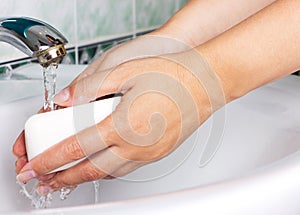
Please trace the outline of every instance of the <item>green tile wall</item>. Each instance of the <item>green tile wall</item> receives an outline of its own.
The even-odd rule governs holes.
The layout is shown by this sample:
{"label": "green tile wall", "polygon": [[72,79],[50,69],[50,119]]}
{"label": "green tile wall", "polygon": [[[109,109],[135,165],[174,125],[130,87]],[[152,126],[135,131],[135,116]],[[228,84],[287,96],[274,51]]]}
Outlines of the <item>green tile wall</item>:
{"label": "green tile wall", "polygon": [[176,10],[176,1],[172,0],[163,0],[165,1],[157,0],[136,0],[136,15],[137,21],[136,19],[137,28],[140,29],[147,28],[150,26],[158,26],[162,24],[167,21]]}
{"label": "green tile wall", "polygon": [[[70,48],[88,44],[98,42],[107,36],[112,36],[116,37],[130,34],[134,35],[138,31],[145,29],[150,29],[158,26],[162,24],[180,7],[188,0],[50,0],[0,0],[1,17],[24,16],[33,17],[44,21],[50,24],[59,30],[68,38],[69,42],[68,47]],[[4,43],[0,43],[0,65],[12,60],[26,57],[23,53],[9,45]],[[72,56],[78,54],[75,48]],[[73,62],[77,57],[72,57]]]}
{"label": "green tile wall", "polygon": [[179,8],[181,8],[190,0],[179,0],[178,5]]}
{"label": "green tile wall", "polygon": [[93,40],[99,37],[107,35],[112,35],[124,33],[133,31],[133,21],[132,0],[78,0],[77,8],[78,30],[78,38],[80,42],[85,41]]}

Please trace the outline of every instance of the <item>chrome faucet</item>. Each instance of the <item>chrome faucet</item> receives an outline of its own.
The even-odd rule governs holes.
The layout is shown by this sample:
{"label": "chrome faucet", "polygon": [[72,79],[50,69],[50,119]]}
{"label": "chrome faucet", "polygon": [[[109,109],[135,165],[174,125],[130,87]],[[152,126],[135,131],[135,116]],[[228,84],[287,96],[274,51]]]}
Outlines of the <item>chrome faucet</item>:
{"label": "chrome faucet", "polygon": [[66,50],[64,46],[68,41],[63,35],[54,28],[46,23],[32,18],[24,17],[17,17],[15,18],[0,18],[0,41],[6,42],[12,45],[31,57],[37,57],[38,61],[43,67],[47,67],[51,64],[58,64],[66,53]]}

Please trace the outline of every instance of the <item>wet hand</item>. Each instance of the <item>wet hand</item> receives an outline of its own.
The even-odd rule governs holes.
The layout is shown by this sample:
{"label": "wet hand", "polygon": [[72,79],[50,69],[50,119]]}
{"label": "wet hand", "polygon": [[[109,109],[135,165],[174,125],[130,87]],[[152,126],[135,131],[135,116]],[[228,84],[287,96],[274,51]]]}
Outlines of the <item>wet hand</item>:
{"label": "wet hand", "polygon": [[[58,94],[55,99],[58,104],[64,106],[71,106],[89,102],[106,95],[119,93],[123,95],[121,100],[115,111],[101,122],[74,135],[67,138],[34,158],[21,169],[17,178],[20,181],[24,182],[37,177],[42,181],[39,188],[41,194],[55,191],[63,187],[72,187],[84,182],[105,178],[119,177],[129,173],[141,166],[159,160],[173,151],[221,104],[215,95],[210,99],[207,93],[208,88],[216,88],[219,82],[214,83],[210,86],[203,86],[201,78],[207,78],[207,83],[211,83],[209,68],[206,72],[206,67],[197,61],[195,66],[203,72],[195,72],[188,69],[192,69],[190,55],[177,54],[165,56],[139,59],[127,62],[111,70],[96,72],[75,82]],[[82,158],[86,158],[82,162],[68,169],[49,176],[44,175],[61,166]]]}

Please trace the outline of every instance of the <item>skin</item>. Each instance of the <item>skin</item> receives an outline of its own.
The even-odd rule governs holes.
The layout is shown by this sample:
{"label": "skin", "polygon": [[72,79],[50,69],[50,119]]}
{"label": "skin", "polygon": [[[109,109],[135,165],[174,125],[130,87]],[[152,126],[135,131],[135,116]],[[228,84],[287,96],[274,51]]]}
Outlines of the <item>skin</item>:
{"label": "skin", "polygon": [[194,47],[204,43],[226,31],[263,8],[274,2],[274,0],[254,0],[250,1],[230,0],[225,1],[215,0],[190,0],[184,8],[180,10],[160,29],[153,34],[159,35],[161,34],[169,36],[173,38],[177,38]]}
{"label": "skin", "polygon": [[[299,69],[300,44],[299,29],[295,27],[300,21],[300,0],[279,0],[226,31],[230,24],[222,29],[215,33],[225,32],[219,35],[210,34],[211,39],[203,44],[196,37],[189,43],[200,43],[194,49],[160,57],[151,57],[132,60],[122,64],[112,69],[100,70],[94,63],[93,71],[89,71],[87,75],[78,77],[73,83],[56,96],[56,102],[61,105],[68,106],[89,102],[99,97],[113,93],[122,93],[123,97],[115,112],[98,124],[64,140],[27,163],[23,134],[19,137],[14,146],[14,154],[19,158],[16,165],[19,181],[26,182],[32,178],[37,177],[42,181],[38,189],[41,194],[52,192],[64,186],[75,186],[81,183],[102,178],[108,178],[122,176],[144,165],[160,159],[172,152],[179,145],[217,109],[223,105],[246,94],[256,88],[287,75]],[[90,155],[94,155],[74,167],[58,173],[44,176],[48,172],[64,164]],[[225,98],[209,95],[209,87],[219,86]],[[178,18],[168,22],[166,26],[177,20],[183,19],[184,15],[179,12],[174,16]],[[186,6],[193,10],[192,6],[197,1],[192,1]],[[211,81],[212,85],[206,86],[202,83]],[[192,52],[201,53],[200,57],[194,56]],[[206,66],[201,56],[207,61],[210,66]],[[210,81],[209,77],[217,77]],[[189,41],[187,37],[181,40]],[[160,113],[157,117],[154,113]],[[264,1],[265,5],[270,2]]]}
{"label": "skin", "polygon": [[[87,68],[83,73],[72,82],[73,83],[77,81],[81,78],[96,71],[108,69],[121,63],[136,57],[140,57],[141,53],[137,53],[133,47],[133,43],[140,40],[144,47],[147,43],[144,39],[148,37],[154,36],[156,37],[155,46],[151,45],[151,51],[148,46],[143,48],[146,54],[155,55],[185,51],[200,45],[217,36],[244,20],[258,11],[274,2],[276,0],[254,0],[250,1],[230,0],[223,1],[217,0],[190,0],[183,8],[176,13],[161,27],[157,30],[123,45],[116,46],[104,54]],[[180,42],[186,45],[183,46],[177,42],[171,42],[169,46],[165,46],[165,40],[161,41],[156,38],[160,37],[165,37],[173,39],[173,41],[182,41]],[[140,44],[137,49],[141,49]]]}

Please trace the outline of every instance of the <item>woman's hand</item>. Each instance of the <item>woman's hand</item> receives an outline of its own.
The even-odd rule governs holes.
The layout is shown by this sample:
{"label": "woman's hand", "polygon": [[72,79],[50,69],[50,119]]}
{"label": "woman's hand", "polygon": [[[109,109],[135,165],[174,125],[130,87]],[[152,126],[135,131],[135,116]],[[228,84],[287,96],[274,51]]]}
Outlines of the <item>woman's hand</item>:
{"label": "woman's hand", "polygon": [[[18,162],[26,165],[19,171],[18,180],[26,182],[32,178],[37,177],[44,182],[40,185],[40,193],[46,193],[56,190],[63,186],[72,186],[86,181],[125,174],[143,165],[162,158],[173,150],[214,111],[225,104],[222,88],[223,86],[227,102],[237,98],[260,86],[284,76],[299,69],[299,37],[295,36],[299,34],[299,29],[294,27],[299,23],[299,1],[290,1],[288,5],[285,0],[277,0],[273,4],[257,13],[247,20],[197,48],[206,58],[220,78],[220,80],[210,68],[202,57],[192,56],[190,51],[184,53],[152,58],[138,59],[124,63],[118,67],[102,72],[97,65],[87,74],[80,77],[56,97],[57,103],[67,106],[89,102],[108,94],[119,93],[123,94],[122,100],[113,113],[100,123],[64,140],[35,158],[28,163],[24,160]],[[43,177],[49,172],[65,164],[83,158],[88,158],[76,166],[52,175]],[[14,147],[15,154],[20,157],[25,155],[24,140],[21,136]]]}
{"label": "woman's hand", "polygon": [[[112,68],[116,66],[129,60],[140,58],[147,56],[153,56],[187,50],[190,47],[179,41],[181,40],[172,39],[170,32],[167,37],[160,29],[125,43],[123,43],[112,48],[105,52],[90,65],[76,78],[72,81],[71,85],[75,85],[78,81],[96,72],[104,71]],[[13,148],[13,152],[18,159],[15,164],[16,172],[19,173],[22,168],[27,162],[27,156],[25,147],[24,134],[24,130],[19,136],[16,141]],[[40,112],[43,112],[42,108]]]}
{"label": "woman's hand", "polygon": [[161,31],[163,30],[159,29],[155,31],[132,40],[115,46],[104,53],[92,63],[90,64],[88,68],[79,75],[72,83],[72,84],[83,78],[96,72],[107,70],[127,61],[140,58],[160,55],[185,51],[192,47],[184,41],[177,37],[173,37],[171,33],[164,32],[167,30]]}
{"label": "woman's hand", "polygon": [[[228,7],[228,2],[216,1],[217,4],[209,4],[205,1],[191,1],[183,8],[178,12],[165,24],[162,27],[155,31],[131,41],[117,46],[104,53],[101,57],[96,60],[81,74],[70,84],[73,85],[81,79],[96,72],[102,71],[116,66],[126,61],[147,56],[153,56],[170,53],[185,51],[212,39],[212,38],[228,29],[241,21],[274,1],[275,0],[256,0],[254,1],[236,4],[234,2],[239,0],[232,0],[231,3],[239,6],[234,8]],[[23,131],[16,141],[13,151],[18,158],[16,165],[16,172],[19,173],[20,169],[26,164],[27,160],[26,151],[24,143],[24,133]],[[215,18],[212,18],[211,14],[216,14]],[[222,19],[222,17],[227,17],[227,19]],[[195,18],[199,21],[194,22]]]}
{"label": "woman's hand", "polygon": [[[21,169],[17,180],[24,182],[37,177],[42,181],[38,189],[41,194],[52,192],[62,187],[72,187],[83,182],[106,178],[116,177],[124,175],[143,165],[156,161],[166,156],[175,149],[216,109],[224,104],[224,99],[218,79],[200,55],[198,59],[189,52],[184,53],[139,59],[124,63],[114,69],[100,72],[96,72],[75,82],[58,94],[55,98],[59,105],[70,106],[89,102],[106,95],[118,93],[123,94],[121,101],[112,114],[96,125],[67,138],[34,158]],[[45,177],[46,174],[63,165],[82,158],[87,158],[78,164],[66,170]]]}

